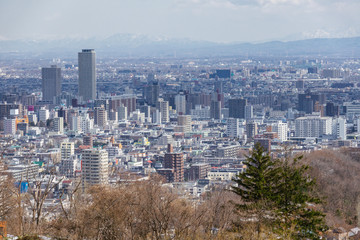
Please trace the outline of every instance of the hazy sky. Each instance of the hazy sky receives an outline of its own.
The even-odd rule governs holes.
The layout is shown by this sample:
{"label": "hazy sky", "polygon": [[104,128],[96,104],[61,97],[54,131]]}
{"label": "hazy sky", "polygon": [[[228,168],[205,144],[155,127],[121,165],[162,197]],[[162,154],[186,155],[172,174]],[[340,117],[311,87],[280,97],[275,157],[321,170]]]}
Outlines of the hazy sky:
{"label": "hazy sky", "polygon": [[360,35],[360,0],[344,0],[340,1],[332,0],[55,0],[0,0],[0,39],[33,39],[75,37],[106,37],[118,33],[143,34],[176,38],[188,38],[196,40],[204,40],[225,42],[236,41],[242,42],[247,41],[287,40],[316,37],[348,37]]}

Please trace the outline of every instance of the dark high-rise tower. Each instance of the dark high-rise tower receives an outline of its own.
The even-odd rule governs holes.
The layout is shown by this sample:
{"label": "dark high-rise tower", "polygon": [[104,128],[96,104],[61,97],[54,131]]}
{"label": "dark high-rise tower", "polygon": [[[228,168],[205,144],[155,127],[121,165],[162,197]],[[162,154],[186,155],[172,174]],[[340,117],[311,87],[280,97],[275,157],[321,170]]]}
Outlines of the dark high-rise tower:
{"label": "dark high-rise tower", "polygon": [[92,49],[83,49],[81,53],[80,51],[78,54],[79,80],[79,96],[85,101],[92,100],[96,99],[96,82],[95,51]]}
{"label": "dark high-rise tower", "polygon": [[245,107],[247,104],[247,103],[246,99],[229,99],[229,117],[232,118],[240,118],[244,119],[245,117]]}
{"label": "dark high-rise tower", "polygon": [[210,117],[214,119],[221,119],[221,102],[219,101],[213,101],[215,100],[211,101],[210,112]]}
{"label": "dark high-rise tower", "polygon": [[54,101],[54,97],[61,95],[61,69],[56,66],[57,65],[52,65],[51,67],[47,68],[42,68],[42,88],[43,100],[52,102]]}
{"label": "dark high-rise tower", "polygon": [[332,117],[337,116],[339,116],[339,106],[335,105],[333,104],[335,103],[330,102],[326,104],[325,115],[326,116]]}
{"label": "dark high-rise tower", "polygon": [[157,103],[159,98],[159,86],[158,82],[151,82],[153,83],[149,83],[145,90],[145,98],[148,105],[152,106],[156,106]]}
{"label": "dark high-rise tower", "polygon": [[[298,96],[298,109],[299,111],[303,111],[307,113],[310,113],[314,110],[315,106],[315,105],[318,101],[318,104],[325,104],[326,100],[326,95],[324,94],[312,93],[308,91],[306,93],[300,94]],[[312,107],[309,106],[312,105]]]}

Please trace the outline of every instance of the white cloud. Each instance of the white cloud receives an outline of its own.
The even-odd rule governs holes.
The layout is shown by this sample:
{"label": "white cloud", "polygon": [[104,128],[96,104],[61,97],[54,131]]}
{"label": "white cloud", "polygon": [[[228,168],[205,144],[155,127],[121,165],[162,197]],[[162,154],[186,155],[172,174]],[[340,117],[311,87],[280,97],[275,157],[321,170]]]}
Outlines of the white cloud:
{"label": "white cloud", "polygon": [[295,5],[308,4],[314,1],[312,0],[228,0],[235,4],[240,5],[256,5],[260,6],[277,5],[286,4],[291,5]]}
{"label": "white cloud", "polygon": [[55,2],[47,0],[16,0],[6,1],[0,0],[0,31],[3,38],[33,38],[33,36],[55,38],[59,36],[108,36],[118,33],[138,33],[150,35],[163,35],[178,38],[189,38],[199,40],[222,41],[260,41],[268,39],[282,39],[286,36],[296,36],[300,38],[301,34],[311,37],[334,36],[354,36],[360,34],[360,0],[150,0],[75,0],[64,0]]}

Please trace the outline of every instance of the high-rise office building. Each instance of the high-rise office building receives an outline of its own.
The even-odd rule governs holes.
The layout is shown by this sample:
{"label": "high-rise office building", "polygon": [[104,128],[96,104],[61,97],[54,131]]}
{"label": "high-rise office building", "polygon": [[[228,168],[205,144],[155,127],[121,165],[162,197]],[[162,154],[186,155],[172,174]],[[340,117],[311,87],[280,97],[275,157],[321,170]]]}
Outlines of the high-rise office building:
{"label": "high-rise office building", "polygon": [[57,132],[61,134],[64,132],[64,118],[62,117],[57,117],[53,119],[53,124],[54,132]]}
{"label": "high-rise office building", "polygon": [[75,172],[76,168],[76,163],[74,143],[72,142],[65,142],[61,143],[61,160],[60,169],[59,167],[60,174],[64,175],[67,177],[74,177]]}
{"label": "high-rise office building", "polygon": [[347,136],[346,127],[346,119],[344,118],[335,118],[333,121],[332,127],[333,127],[332,131],[333,135],[336,139],[345,140],[346,140]]}
{"label": "high-rise office building", "polygon": [[79,96],[85,101],[92,100],[96,99],[96,80],[95,51],[92,49],[83,49],[82,52],[78,52],[78,57],[79,79]]}
{"label": "high-rise office building", "polygon": [[248,120],[252,119],[253,117],[253,106],[251,105],[246,105],[245,108],[245,119]]}
{"label": "high-rise office building", "polygon": [[100,149],[87,149],[82,151],[82,175],[83,183],[87,185],[102,184],[108,184],[108,154],[106,150]]}
{"label": "high-rise office building", "polygon": [[72,142],[64,142],[62,143],[61,144],[61,148],[60,146],[61,152],[61,159],[68,159],[75,154],[75,150],[74,143]]}
{"label": "high-rise office building", "polygon": [[256,135],[258,134],[258,127],[256,122],[250,121],[252,122],[247,122],[246,125],[246,132],[248,141],[252,140],[255,136]]}
{"label": "high-rise office building", "polygon": [[4,123],[4,134],[7,135],[14,135],[16,132],[16,119],[5,119],[3,123]]}
{"label": "high-rise office building", "polygon": [[159,86],[158,82],[153,82],[149,84],[148,85],[145,89],[145,98],[148,105],[152,106],[156,106],[159,96]]}
{"label": "high-rise office building", "polygon": [[178,124],[174,129],[175,132],[190,132],[192,129],[191,119],[191,115],[179,115],[177,119]]}
{"label": "high-rise office building", "polygon": [[175,106],[176,110],[179,115],[183,115],[186,114],[186,99],[185,95],[176,95],[175,98]]}
{"label": "high-rise office building", "polygon": [[81,117],[79,116],[72,116],[70,122],[70,130],[76,132],[80,131],[81,130],[81,126],[80,121],[81,123]]}
{"label": "high-rise office building", "polygon": [[278,137],[278,138],[281,142],[286,141],[287,141],[288,126],[287,123],[279,122],[277,123],[272,126],[272,130],[277,133]]}
{"label": "high-rise office building", "polygon": [[314,110],[316,102],[317,102],[322,105],[326,103],[326,96],[327,95],[323,94],[312,93],[308,91],[306,93],[300,94],[298,96],[298,109],[299,111],[303,111],[310,114]]}
{"label": "high-rise office building", "polygon": [[325,116],[333,117],[335,116],[339,116],[340,112],[339,110],[339,106],[338,106],[331,102],[329,102],[326,104],[325,111]]}
{"label": "high-rise office building", "polygon": [[247,104],[247,103],[246,99],[229,99],[229,117],[232,118],[240,118],[244,119],[245,117],[245,107]]}
{"label": "high-rise office building", "polygon": [[50,66],[52,67],[46,68],[42,68],[42,88],[43,100],[51,102],[54,102],[54,98],[55,98],[61,95],[61,68],[60,68],[55,65]]}
{"label": "high-rise office building", "polygon": [[202,104],[201,103],[201,95],[197,93],[191,93],[193,94],[188,94],[187,97],[187,102],[188,108],[190,103],[191,109],[195,109],[196,105],[204,105]]}
{"label": "high-rise office building", "polygon": [[168,147],[168,153],[165,154],[164,159],[164,167],[168,169],[172,169],[173,171],[173,179],[171,179],[175,182],[183,182],[184,180],[184,163],[183,154],[181,153],[174,153],[171,144],[169,144]]}
{"label": "high-rise office building", "polygon": [[227,121],[227,126],[226,133],[229,137],[236,138],[240,136],[239,119],[233,118],[228,118]]}
{"label": "high-rise office building", "polygon": [[152,122],[156,124],[161,124],[161,114],[159,110],[160,109],[156,109],[156,110],[152,112]]}
{"label": "high-rise office building", "polygon": [[214,119],[221,119],[221,102],[219,101],[213,101],[215,100],[211,101],[210,112],[210,117]]}
{"label": "high-rise office building", "polygon": [[104,107],[96,107],[94,110],[94,124],[100,127],[105,127],[103,126],[107,125],[107,112]]}
{"label": "high-rise office building", "polygon": [[121,105],[121,107],[120,105],[117,109],[118,115],[118,120],[127,120],[127,115],[128,117],[127,111],[127,107]]}
{"label": "high-rise office building", "polygon": [[167,101],[163,101],[163,99],[159,99],[157,108],[158,108],[161,115],[161,123],[168,123],[169,121],[169,102]]}
{"label": "high-rise office building", "polygon": [[147,122],[151,122],[151,107],[147,105],[142,105],[144,106],[140,106],[140,112],[145,114],[145,121]]}

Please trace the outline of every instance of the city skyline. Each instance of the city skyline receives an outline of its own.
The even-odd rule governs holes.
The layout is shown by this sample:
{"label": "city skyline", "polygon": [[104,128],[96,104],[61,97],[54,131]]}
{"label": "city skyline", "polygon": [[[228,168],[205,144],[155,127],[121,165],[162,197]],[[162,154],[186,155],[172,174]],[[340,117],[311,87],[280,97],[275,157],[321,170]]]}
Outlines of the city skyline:
{"label": "city skyline", "polygon": [[109,0],[99,1],[0,0],[0,239],[195,239],[324,239],[329,240],[360,239],[360,62],[360,0]]}

